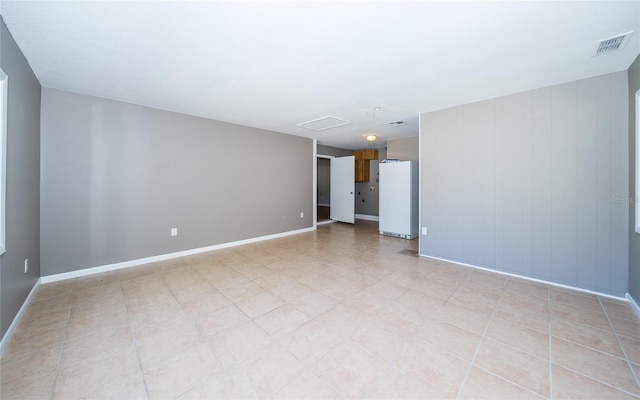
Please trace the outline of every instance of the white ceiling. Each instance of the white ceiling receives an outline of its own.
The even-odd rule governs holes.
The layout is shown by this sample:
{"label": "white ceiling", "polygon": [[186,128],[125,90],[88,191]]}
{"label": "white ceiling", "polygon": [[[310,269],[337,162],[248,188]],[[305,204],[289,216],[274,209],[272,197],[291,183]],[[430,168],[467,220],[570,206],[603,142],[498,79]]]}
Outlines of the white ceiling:
{"label": "white ceiling", "polygon": [[[615,2],[541,1],[534,2],[298,1],[217,2],[151,1],[1,1],[2,16],[43,86],[86,94],[317,139],[320,144],[354,149],[367,147],[364,137],[371,132],[378,135],[382,144],[385,140],[418,135],[418,113],[526,90],[627,69],[640,52],[640,1]],[[629,31],[636,31],[624,50],[593,58],[598,40]],[[296,125],[330,114],[353,122],[349,125],[316,132]],[[387,123],[401,119],[408,125],[393,128]]]}

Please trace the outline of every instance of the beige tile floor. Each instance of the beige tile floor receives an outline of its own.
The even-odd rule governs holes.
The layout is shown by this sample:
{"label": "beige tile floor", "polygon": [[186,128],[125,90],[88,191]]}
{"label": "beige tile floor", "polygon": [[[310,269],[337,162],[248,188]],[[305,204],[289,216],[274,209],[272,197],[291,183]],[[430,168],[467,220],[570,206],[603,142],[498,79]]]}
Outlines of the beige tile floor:
{"label": "beige tile floor", "polygon": [[417,242],[378,236],[376,223],[358,222],[355,227],[341,224],[323,225],[315,232],[77,279],[40,286],[2,360],[1,394],[3,399],[148,399],[275,398],[292,399],[333,398],[453,398],[466,399],[535,398],[640,398],[640,321],[626,303],[415,256]]}

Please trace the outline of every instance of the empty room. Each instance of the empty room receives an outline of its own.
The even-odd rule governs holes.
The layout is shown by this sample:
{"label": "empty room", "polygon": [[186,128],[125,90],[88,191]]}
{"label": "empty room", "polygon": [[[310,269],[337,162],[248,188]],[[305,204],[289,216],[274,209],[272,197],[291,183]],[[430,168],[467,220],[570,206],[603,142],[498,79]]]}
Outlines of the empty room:
{"label": "empty room", "polygon": [[0,399],[640,399],[640,1],[0,1]]}

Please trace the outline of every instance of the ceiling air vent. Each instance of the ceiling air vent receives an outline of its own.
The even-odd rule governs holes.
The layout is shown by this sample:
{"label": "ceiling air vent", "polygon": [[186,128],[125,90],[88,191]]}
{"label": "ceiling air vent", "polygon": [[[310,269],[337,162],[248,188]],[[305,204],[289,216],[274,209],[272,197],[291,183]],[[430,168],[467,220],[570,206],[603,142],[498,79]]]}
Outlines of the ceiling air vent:
{"label": "ceiling air vent", "polygon": [[595,52],[595,56],[604,54],[619,50],[621,50],[626,44],[633,33],[632,31],[615,36],[605,39],[603,39],[598,42],[598,46]]}
{"label": "ceiling air vent", "polygon": [[333,128],[350,124],[353,122],[341,118],[330,115],[323,117],[312,120],[298,124],[297,126],[308,129],[316,131],[322,131]]}
{"label": "ceiling air vent", "polygon": [[406,122],[402,121],[397,121],[389,123],[389,125],[394,126],[392,127],[397,127],[402,126],[407,124]]}

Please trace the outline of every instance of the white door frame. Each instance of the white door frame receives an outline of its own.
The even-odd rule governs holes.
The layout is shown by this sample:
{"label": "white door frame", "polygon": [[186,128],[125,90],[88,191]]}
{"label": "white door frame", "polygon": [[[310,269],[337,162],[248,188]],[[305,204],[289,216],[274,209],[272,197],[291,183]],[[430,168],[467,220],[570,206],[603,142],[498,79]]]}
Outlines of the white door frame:
{"label": "white door frame", "polygon": [[7,139],[7,126],[8,84],[8,77],[1,68],[0,70],[0,153],[0,237],[0,254],[3,254],[6,250],[6,185]]}
{"label": "white door frame", "polygon": [[[327,159],[331,159],[336,156],[316,154],[314,160],[314,189],[313,198],[314,202],[313,207],[313,214],[314,228],[317,229],[317,224],[318,226],[317,219],[317,158]],[[330,220],[321,224],[334,222]]]}

